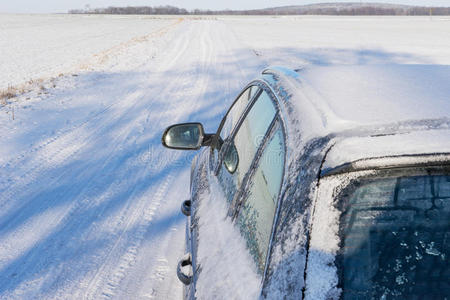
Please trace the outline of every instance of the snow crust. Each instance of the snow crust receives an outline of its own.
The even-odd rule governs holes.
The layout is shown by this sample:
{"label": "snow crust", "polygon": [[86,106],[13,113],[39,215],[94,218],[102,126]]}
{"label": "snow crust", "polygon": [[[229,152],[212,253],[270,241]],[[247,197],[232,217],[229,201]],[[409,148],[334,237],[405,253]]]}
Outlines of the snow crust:
{"label": "snow crust", "polygon": [[200,267],[200,272],[196,286],[196,297],[199,299],[257,299],[261,286],[261,279],[257,272],[255,264],[246,247],[246,244],[238,229],[227,216],[227,201],[215,177],[211,177],[204,180],[209,180],[209,189],[199,196],[198,221],[199,240],[197,256]]}
{"label": "snow crust", "polygon": [[334,263],[336,254],[339,249],[340,239],[338,235],[340,211],[335,207],[335,199],[342,189],[346,187],[351,180],[359,176],[371,174],[368,171],[366,172],[358,172],[356,173],[322,178],[319,186],[315,203],[314,213],[314,217],[312,221],[311,238],[307,266],[307,277],[306,284],[305,299],[316,300],[339,299],[341,291],[337,286],[338,280],[337,269]]}
{"label": "snow crust", "polygon": [[305,245],[302,241],[306,241],[305,231],[306,231],[305,225],[308,222],[304,219],[309,215],[297,215],[293,219],[294,221],[289,224],[285,238],[280,243],[276,243],[272,249],[271,260],[271,264],[270,268],[274,270],[271,276],[270,281],[264,291],[265,299],[281,299],[287,295],[298,297],[300,297],[302,289],[304,285],[303,271],[305,267],[305,260],[306,256]]}
{"label": "snow crust", "polygon": [[450,80],[450,67],[446,66],[398,65],[367,65],[363,66],[337,66],[325,67],[309,66],[301,69],[296,77],[289,77],[283,76],[282,81],[289,99],[290,106],[294,112],[290,112],[288,117],[299,123],[299,138],[306,140],[329,135],[350,136],[378,135],[400,133],[406,133],[413,130],[446,129],[450,127],[450,103],[448,99],[450,92],[449,85],[445,83]]}
{"label": "snow crust", "polygon": [[[411,132],[405,134],[374,137],[359,137],[347,138],[337,142],[328,154],[323,168],[331,168],[339,166],[345,163],[352,162],[369,158],[374,158],[388,156],[424,154],[450,153],[450,130],[429,130],[425,131]],[[401,161],[406,164],[406,159],[412,162],[418,159],[412,156]],[[385,164],[395,163],[394,159],[389,160],[385,159]]]}
{"label": "snow crust", "polygon": [[[300,72],[301,81],[316,92],[316,95],[309,95],[314,102],[323,102],[322,106],[327,104],[327,110],[321,109],[327,116],[332,115],[339,120],[355,123],[361,125],[382,124],[412,120],[450,118],[450,103],[449,99],[450,91],[450,66],[426,65],[415,65],[411,66],[397,65],[361,65],[359,66],[307,67]],[[328,120],[330,129],[336,131],[333,127],[332,120]]]}

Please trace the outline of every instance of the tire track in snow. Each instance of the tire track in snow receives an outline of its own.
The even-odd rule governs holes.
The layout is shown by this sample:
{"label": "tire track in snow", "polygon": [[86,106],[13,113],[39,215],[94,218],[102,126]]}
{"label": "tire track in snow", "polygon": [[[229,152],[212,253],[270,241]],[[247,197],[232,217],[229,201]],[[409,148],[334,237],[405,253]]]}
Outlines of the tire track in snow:
{"label": "tire track in snow", "polygon": [[[86,141],[79,147],[79,150],[83,149],[85,145],[88,145],[93,142],[99,136],[103,136],[102,131],[107,133],[109,129],[101,126],[97,127],[97,124],[105,123],[110,124],[120,123],[120,118],[125,117],[131,113],[131,109],[139,103],[139,101],[129,98],[122,101],[118,101],[117,106],[122,106],[122,112],[120,115],[110,114],[106,114],[106,121],[104,118],[105,114],[99,114],[98,118],[95,123],[93,122],[86,122],[79,128],[70,132],[64,139],[58,139],[57,142],[63,146],[57,148],[61,151],[67,150],[74,141],[82,140]],[[47,169],[52,168],[51,164],[52,160],[58,152],[58,150],[55,152],[45,152],[45,159],[41,159],[41,164],[36,164],[35,168],[30,172],[26,173],[29,180],[29,184],[34,184],[37,178],[42,178],[42,168],[39,167],[44,165]],[[28,189],[27,185],[24,186],[24,178],[22,181],[17,184],[19,188],[9,190],[9,194],[3,194],[7,200],[13,194],[16,198],[18,190]],[[81,207],[81,203],[89,205],[90,204],[85,202],[87,201],[74,199],[74,202],[80,204],[70,209],[65,214],[69,219],[73,212]],[[67,169],[51,182],[51,184],[60,181],[62,177],[68,175],[73,177],[74,173],[74,170]],[[104,160],[102,168],[112,159],[117,151],[112,150]],[[81,195],[89,192],[95,180],[88,186],[83,188],[84,192],[81,193]],[[79,131],[89,126],[95,127],[92,131],[84,130],[81,132],[88,133],[83,135]],[[41,187],[39,185],[37,189],[44,190],[50,186],[46,184]],[[169,92],[168,87],[160,86],[163,88],[162,92],[167,94]],[[127,107],[126,103],[134,104],[123,111],[123,109]],[[118,142],[112,144],[120,144],[118,136],[114,139]],[[78,169],[79,174],[83,175],[83,170],[79,168]],[[108,118],[108,115],[112,115],[113,119]],[[77,152],[72,152],[71,156],[75,155]],[[95,176],[95,169],[92,175]],[[14,225],[9,223],[10,227]],[[77,198],[79,199],[82,197],[78,196]]]}
{"label": "tire track in snow", "polygon": [[[55,136],[51,137],[14,157],[0,165],[0,170],[7,170],[14,166],[15,172],[17,172],[17,166],[23,166],[25,160],[33,154],[45,148],[51,144],[84,126],[87,123],[91,122],[96,119],[99,115],[104,114],[114,106],[129,100],[125,98],[126,99],[121,99],[109,105],[105,108],[84,120],[77,125],[65,130],[63,129],[58,132]],[[121,44],[114,47],[94,56],[101,56],[105,53],[104,55],[110,55],[119,50],[116,49],[124,49],[138,43],[148,42],[150,37],[167,34],[166,33],[171,29],[180,24],[185,19],[179,18],[178,20],[151,33],[142,37],[134,38],[127,42]],[[11,182],[5,181],[7,182],[0,182],[0,192],[6,187],[11,188]],[[15,176],[22,178],[24,174],[27,175],[31,172],[29,168],[24,169],[23,173]],[[0,174],[0,178],[8,178],[7,175]],[[61,151],[68,147],[60,147],[59,151]],[[40,165],[36,164],[35,167]],[[51,157],[53,155],[47,155]]]}
{"label": "tire track in snow", "polygon": [[[146,231],[161,203],[161,201],[173,179],[174,175],[168,174],[159,187],[149,206],[145,208],[145,203],[141,203],[141,208],[136,210],[130,218],[124,230],[109,253],[103,264],[94,277],[87,289],[87,295],[84,296],[84,299],[97,299],[101,298],[108,299],[115,295],[115,291],[119,285],[121,281],[126,275],[127,270],[134,265],[138,249]],[[127,242],[125,234],[129,227],[139,221],[138,229],[132,243],[128,246],[126,251],[120,257],[116,257],[114,252],[119,248],[123,241]],[[141,202],[146,202],[146,196],[143,196]],[[111,270],[106,269],[117,264],[117,266]],[[143,210],[142,216],[139,214]],[[95,292],[100,289],[100,292],[96,293]]]}
{"label": "tire track in snow", "polygon": [[[130,101],[129,96],[118,100],[99,112],[83,121],[78,125],[60,133],[35,147],[21,154],[9,161],[3,164],[0,168],[4,173],[1,177],[9,179],[0,184],[0,208],[4,211],[8,211],[10,207],[14,206],[14,202],[9,200],[18,197],[17,191],[28,191],[28,187],[34,183],[38,178],[42,177],[42,173],[57,166],[62,159],[58,160],[61,157],[73,157],[87,145],[92,141],[92,137],[99,136],[94,132],[84,137],[80,132],[89,124],[95,122],[100,122],[101,117],[114,107]],[[162,28],[144,38],[148,39],[151,36],[157,34],[163,35],[171,28],[180,23],[183,19],[179,19],[174,23]],[[71,172],[71,170],[67,170],[59,174],[60,176],[54,178],[53,183],[57,182],[65,174]],[[9,173],[12,167],[15,179],[13,182]],[[32,161],[28,161],[29,157],[33,155],[37,155]],[[84,141],[84,143],[77,144],[73,141]]]}
{"label": "tire track in snow", "polygon": [[[113,295],[113,291],[117,286],[124,275],[125,266],[130,266],[134,256],[136,247],[140,242],[142,234],[138,234],[136,238],[130,243],[135,246],[131,246],[125,253],[122,260],[124,263],[120,265],[120,269],[119,272],[116,272],[114,277],[106,284],[105,292],[101,293],[107,296]],[[179,74],[179,80],[173,81],[180,91],[184,90],[183,86],[178,84],[181,82],[188,82],[187,77],[183,74]],[[98,273],[95,276],[94,282],[101,282],[105,277],[100,274],[103,273],[109,274],[112,272],[103,270]],[[98,295],[98,293],[92,292],[92,289],[97,289],[98,284],[92,285],[86,290],[90,291],[86,294],[88,294],[87,299],[96,298],[89,295]],[[163,95],[168,94],[172,92],[177,92],[177,88],[169,85],[164,88]],[[109,261],[105,261],[102,265],[103,269],[107,268],[111,265]],[[110,255],[114,256],[111,252],[120,252],[121,249],[111,249]],[[188,44],[184,43],[182,49],[186,49]],[[167,178],[166,185],[167,185],[171,177],[170,176]],[[166,193],[159,190],[157,194]],[[172,60],[172,64],[175,64],[176,60]],[[150,211],[154,211],[154,206]],[[148,114],[146,118],[148,121]],[[177,57],[181,57],[178,54]],[[159,200],[155,202],[159,203]],[[152,200],[152,202],[156,200]]]}
{"label": "tire track in snow", "polygon": [[[188,164],[182,168],[170,164],[184,155],[157,148],[154,154],[158,159],[168,159],[149,170],[142,165],[142,146],[149,141],[159,141],[159,134],[168,122],[174,123],[198,116],[197,111],[212,107],[217,100],[206,94],[213,86],[221,100],[227,94],[234,94],[246,83],[244,78],[246,64],[236,65],[234,60],[239,61],[234,52],[237,46],[223,24],[217,22],[191,21],[184,23],[165,55],[154,60],[152,66],[136,79],[141,83],[148,79],[149,84],[136,85],[127,101],[121,101],[90,121],[46,146],[40,166],[35,160],[31,165],[37,168],[27,174],[26,167],[19,171],[29,177],[7,192],[23,200],[27,193],[19,193],[22,186],[31,194],[41,192],[61,182],[74,183],[70,188],[65,188],[68,208],[59,216],[50,221],[61,226],[49,240],[36,245],[24,259],[24,263],[10,267],[9,271],[16,273],[18,278],[24,278],[28,274],[34,275],[21,283],[14,279],[0,289],[10,291],[9,295],[17,295],[22,292],[36,298],[64,298],[68,296],[79,299],[116,298],[162,298],[177,295],[182,288],[175,276],[176,259],[183,248],[184,230],[179,218],[180,192],[188,194]],[[81,162],[69,169],[51,171],[69,156],[73,159],[78,158]],[[97,139],[108,135],[111,131],[116,133],[101,147],[95,148],[94,157],[89,152],[91,144],[96,144]],[[98,252],[89,253],[89,242],[99,238],[105,239]],[[60,205],[60,200],[46,199],[40,204],[50,207]],[[63,153],[72,149],[71,144],[80,148],[72,154]],[[65,258],[76,257],[80,253],[87,255],[81,260]],[[68,235],[77,238],[73,242],[67,241]],[[211,113],[205,110],[203,118],[209,118]],[[71,246],[61,249],[58,245],[67,243]],[[54,180],[42,180],[46,176],[54,176]],[[29,234],[25,232],[15,232],[15,236]],[[157,230],[158,224],[162,227],[162,233]],[[57,156],[58,149],[63,152]]]}
{"label": "tire track in snow", "polygon": [[[51,261],[57,260],[63,254],[58,252],[57,249],[49,253],[49,247],[53,249],[57,245],[64,242],[71,233],[77,233],[76,227],[83,224],[80,220],[74,219],[74,215],[80,215],[94,204],[90,202],[89,191],[96,185],[96,180],[92,180],[96,175],[95,170],[91,171],[91,178],[85,174],[85,168],[82,166],[77,169],[66,169],[58,177],[42,186],[38,186],[38,190],[44,190],[50,188],[64,177],[70,177],[67,179],[73,181],[84,180],[90,183],[86,186],[82,186],[82,191],[78,190],[80,186],[72,186],[64,192],[70,196],[72,194],[78,195],[59,214],[51,216],[46,220],[46,226],[50,230],[54,230],[57,224],[65,224],[59,231],[59,235],[53,238],[50,245],[46,243],[36,246],[33,244],[37,243],[36,236],[32,235],[33,239],[22,249],[11,249],[15,252],[31,251],[28,255],[25,261],[12,271],[19,278],[32,271],[34,264],[38,261],[47,264]],[[7,225],[2,227],[0,231],[2,240],[11,241],[7,244],[17,245],[16,241],[28,236],[34,231],[32,227],[28,226],[31,220],[28,220],[16,230],[5,234],[8,229],[17,227],[16,220],[22,218],[20,214],[27,214],[28,207],[32,207],[37,205],[47,207],[55,207],[59,200],[55,198],[53,199],[43,199],[37,203],[25,204],[22,206],[27,208],[14,216],[9,222],[3,222]],[[100,163],[103,167],[108,166],[108,162],[114,158],[115,151],[111,151]],[[91,135],[87,142],[92,142],[101,131],[106,129],[98,127],[97,130],[90,131]],[[8,284],[3,284],[1,288],[7,290],[9,285],[14,284],[14,280],[9,280]],[[38,238],[45,239],[47,234],[43,232],[43,236],[37,236]],[[9,250],[2,245],[2,252]],[[68,141],[76,140],[76,136]],[[125,110],[124,112],[125,116],[129,110]],[[119,140],[120,136],[117,136],[115,140]],[[37,285],[40,281],[34,281]],[[136,103],[136,101],[131,101],[131,103]],[[0,282],[4,281],[1,277]],[[29,289],[30,285],[25,287]]]}
{"label": "tire track in snow", "polygon": [[[195,88],[182,89],[184,95],[193,97],[204,94],[208,83],[208,66],[210,69],[213,55],[211,33],[206,31],[204,27],[203,32],[199,33],[201,49],[201,56],[197,59],[202,62],[194,74],[196,76],[188,81],[187,76],[183,76],[183,83],[196,82]],[[152,265],[153,271],[150,271],[151,291],[143,291],[142,298],[150,298],[156,295],[164,297],[170,294],[167,284],[163,284],[159,286],[155,286],[156,282],[166,281],[180,285],[176,278],[174,283],[173,279],[174,266],[172,262],[170,269],[168,261],[160,256],[164,253],[159,253],[158,258],[153,259],[153,262],[146,261],[144,263]],[[120,288],[117,295],[116,291],[121,282],[126,276],[126,270],[134,266],[136,257],[135,246],[130,247],[131,253],[128,250],[123,257],[122,262],[113,276],[104,286],[101,293],[89,294],[85,299],[90,299],[97,298],[91,295],[102,295],[105,299],[116,296],[121,299],[131,296],[126,293],[127,288]],[[158,242],[158,249],[152,248],[149,256],[154,257],[163,244],[170,248],[169,241],[174,242],[169,236],[165,236],[163,240]],[[162,214],[160,210],[167,211],[167,204],[158,210],[158,215]],[[182,239],[184,235],[180,239],[178,234],[178,240],[181,249],[184,244]],[[176,57],[181,59],[186,53],[180,52]],[[175,206],[176,213],[179,214],[179,203],[177,202]],[[172,272],[171,279],[167,279],[167,272]],[[190,46],[196,45],[197,41],[191,41]],[[102,273],[110,274],[111,272],[102,271]],[[172,228],[171,231],[176,231],[176,228]],[[110,265],[106,261],[105,265]],[[137,298],[137,294],[132,296]],[[167,194],[166,190],[162,193]],[[129,289],[135,291],[135,288]],[[127,286],[131,283],[128,281]],[[137,241],[142,242],[138,238]],[[186,49],[187,46],[182,49]],[[179,84],[178,80],[176,83]]]}
{"label": "tire track in snow", "polygon": [[121,52],[128,48],[140,43],[148,42],[152,38],[166,34],[168,31],[185,20],[182,18],[178,18],[177,20],[168,25],[162,27],[154,31],[142,36],[135,37],[127,41],[123,42],[118,45],[114,46],[99,53],[93,55],[91,61],[80,64],[79,68],[82,70],[91,70],[94,65],[102,65],[111,58],[109,57],[116,55]]}

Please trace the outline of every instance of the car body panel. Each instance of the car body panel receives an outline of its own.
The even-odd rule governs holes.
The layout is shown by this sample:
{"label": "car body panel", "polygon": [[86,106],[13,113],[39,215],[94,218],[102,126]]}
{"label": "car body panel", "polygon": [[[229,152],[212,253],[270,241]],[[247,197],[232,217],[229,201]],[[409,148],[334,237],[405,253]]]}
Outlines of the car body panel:
{"label": "car body panel", "polygon": [[[371,160],[370,167],[379,167],[383,166],[383,158],[387,158],[384,164],[392,166],[394,164],[403,165],[408,164],[412,164],[422,156],[426,155],[430,156],[431,161],[435,161],[437,156],[441,157],[441,161],[445,161],[445,154],[450,154],[450,130],[445,128],[438,130],[433,127],[419,130],[410,127],[408,131],[396,134],[382,135],[360,136],[336,139],[337,141],[330,150],[322,167],[323,171],[339,168],[347,164],[358,162],[357,164],[361,169],[365,160],[368,164]],[[388,161],[387,157],[405,157],[402,159],[392,160]],[[422,164],[425,163],[421,158]]]}
{"label": "car body panel", "polygon": [[[265,271],[261,283],[261,296],[267,298],[297,298],[305,296],[305,285],[307,258],[310,240],[310,227],[313,222],[314,208],[322,176],[328,176],[327,171],[339,169],[348,172],[352,168],[343,170],[342,166],[355,166],[364,162],[371,168],[384,166],[389,167],[400,163],[399,157],[411,164],[447,161],[450,150],[449,130],[450,126],[449,85],[450,66],[356,66],[328,67],[305,67],[295,71],[280,67],[267,68],[261,76],[250,83],[265,88],[277,102],[280,122],[285,134],[286,143],[284,177],[281,187]],[[196,284],[204,271],[198,260],[198,244],[202,237],[199,233],[198,227],[201,222],[201,201],[209,201],[217,195],[217,179],[218,161],[210,148],[205,148],[194,159],[191,171],[191,187],[192,213],[189,219],[190,243],[187,250],[192,253],[194,279],[187,291],[188,298],[196,298]],[[357,93],[347,86],[351,84],[364,90]],[[339,105],[340,101],[348,100],[347,110]],[[425,76],[432,76],[438,84],[428,80]],[[371,110],[370,114],[362,115],[368,106]],[[321,77],[324,81],[326,86],[320,86]],[[226,296],[233,296],[232,290]],[[348,112],[355,107],[354,113]],[[407,86],[414,86],[408,91]],[[401,78],[408,79],[402,83]]]}

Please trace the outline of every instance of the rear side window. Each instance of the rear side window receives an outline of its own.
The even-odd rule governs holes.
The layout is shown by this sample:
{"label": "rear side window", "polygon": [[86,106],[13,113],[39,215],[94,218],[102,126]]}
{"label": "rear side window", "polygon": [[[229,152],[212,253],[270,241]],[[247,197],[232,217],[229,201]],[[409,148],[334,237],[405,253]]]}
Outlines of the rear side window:
{"label": "rear side window", "polygon": [[219,178],[225,190],[229,204],[232,201],[236,192],[240,187],[254,159],[260,145],[264,137],[276,114],[276,110],[273,101],[264,90],[259,96],[240,126],[232,141],[231,140],[222,153],[223,157],[223,162],[219,174]]}
{"label": "rear side window", "polygon": [[428,175],[366,180],[354,183],[343,195],[340,204],[342,213],[340,226],[341,250],[337,260],[340,271],[340,285],[343,289],[343,299],[447,299],[450,293],[450,175]]}
{"label": "rear side window", "polygon": [[279,128],[274,133],[264,150],[257,167],[250,181],[245,194],[246,198],[239,212],[237,219],[237,223],[241,232],[245,239],[250,253],[254,259],[261,274],[264,272],[266,257],[269,246],[273,223],[284,170],[284,139],[282,130]]}

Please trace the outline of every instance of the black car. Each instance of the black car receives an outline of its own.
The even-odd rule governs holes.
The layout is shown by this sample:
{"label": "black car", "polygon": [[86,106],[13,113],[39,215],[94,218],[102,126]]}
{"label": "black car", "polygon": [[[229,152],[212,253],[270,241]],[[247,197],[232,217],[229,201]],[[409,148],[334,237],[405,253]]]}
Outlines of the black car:
{"label": "black car", "polygon": [[183,213],[187,215],[186,238],[186,254],[180,261],[177,272],[185,287],[186,298],[213,299],[245,299],[254,298],[289,299],[450,299],[450,66],[404,65],[375,66],[312,66],[293,70],[277,67],[264,70],[259,78],[249,83],[233,103],[214,134],[206,134],[201,123],[176,124],[166,129],[162,139],[163,146],[176,149],[202,149],[192,162],[191,181],[191,198],[182,203]]}

